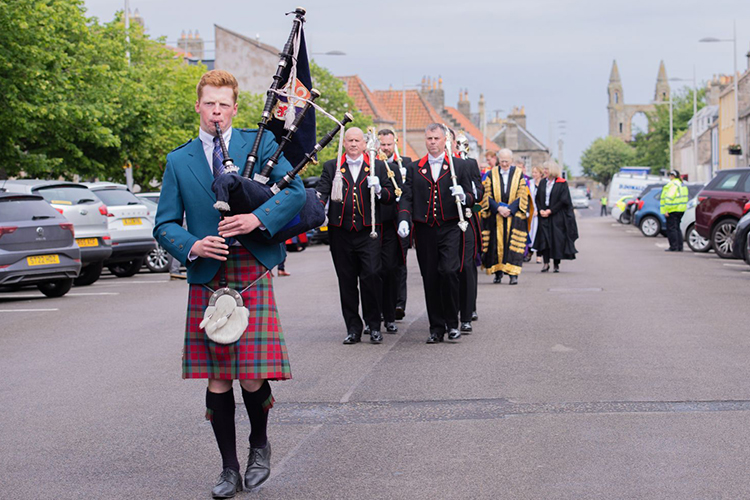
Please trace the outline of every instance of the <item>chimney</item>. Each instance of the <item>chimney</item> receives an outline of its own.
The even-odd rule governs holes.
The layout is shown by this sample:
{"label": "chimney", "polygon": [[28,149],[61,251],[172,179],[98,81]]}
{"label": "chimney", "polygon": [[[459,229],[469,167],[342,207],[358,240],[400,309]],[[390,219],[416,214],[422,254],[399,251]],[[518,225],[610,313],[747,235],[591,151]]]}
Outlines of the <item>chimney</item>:
{"label": "chimney", "polygon": [[457,107],[458,111],[462,114],[468,119],[470,120],[471,118],[470,102],[468,98],[468,90],[464,89],[460,94],[460,99]]}
{"label": "chimney", "polygon": [[508,119],[513,121],[521,127],[525,129],[526,127],[526,119],[525,110],[523,107],[520,109],[514,106],[511,113],[508,117]]}

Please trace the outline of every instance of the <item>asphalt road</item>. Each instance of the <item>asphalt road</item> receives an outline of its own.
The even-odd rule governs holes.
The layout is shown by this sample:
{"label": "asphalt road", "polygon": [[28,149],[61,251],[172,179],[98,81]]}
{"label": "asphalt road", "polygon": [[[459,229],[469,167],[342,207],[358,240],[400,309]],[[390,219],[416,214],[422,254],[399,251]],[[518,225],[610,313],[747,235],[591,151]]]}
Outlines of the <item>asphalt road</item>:
{"label": "asphalt road", "polygon": [[[580,216],[579,259],[563,263],[559,274],[541,274],[539,264],[526,264],[518,286],[493,285],[489,276],[481,276],[476,332],[454,344],[426,345],[427,321],[415,255],[411,253],[407,317],[382,345],[341,345],[345,335],[329,248],[319,245],[288,257],[287,268],[293,276],[274,280],[295,379],[272,385],[277,402],[271,414],[272,477],[259,491],[241,493],[238,498],[289,499],[736,499],[750,498],[750,338],[748,334],[749,266],[709,254],[665,253],[665,238],[645,239],[637,229],[594,216],[593,208]],[[219,455],[204,415],[205,382],[180,380],[180,363],[187,285],[143,272],[129,280],[106,276],[91,287],[75,288],[62,299],[47,299],[34,290],[0,295],[0,496],[4,499],[62,499],[206,499],[220,469]],[[236,389],[240,462],[244,468],[249,423]]]}

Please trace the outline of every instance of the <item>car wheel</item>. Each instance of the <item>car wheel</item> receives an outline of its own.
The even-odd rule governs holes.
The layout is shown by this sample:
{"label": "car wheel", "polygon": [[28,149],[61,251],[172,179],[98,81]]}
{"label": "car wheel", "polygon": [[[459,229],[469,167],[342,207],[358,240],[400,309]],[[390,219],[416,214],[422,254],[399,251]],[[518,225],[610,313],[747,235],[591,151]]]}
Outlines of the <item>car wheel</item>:
{"label": "car wheel", "polygon": [[53,298],[65,295],[71,288],[73,284],[73,278],[68,278],[66,279],[53,280],[43,283],[39,283],[37,287],[45,296]]}
{"label": "car wheel", "polygon": [[119,263],[108,266],[108,268],[115,276],[120,277],[130,277],[136,274],[142,266],[143,262],[143,257],[129,261],[120,263]]}
{"label": "car wheel", "polygon": [[661,229],[659,220],[652,216],[646,216],[641,220],[640,225],[640,229],[643,235],[647,237],[654,237],[658,235]]}
{"label": "car wheel", "polygon": [[625,212],[621,213],[618,219],[618,222],[622,224],[627,224],[628,222]]}
{"label": "car wheel", "polygon": [[169,269],[170,257],[167,251],[162,246],[157,244],[155,249],[154,249],[145,257],[145,266],[152,272],[167,272]]}
{"label": "car wheel", "polygon": [[733,241],[735,229],[736,229],[737,221],[733,219],[726,219],[719,222],[713,229],[711,239],[711,243],[714,250],[720,257],[726,259],[733,258]]}
{"label": "car wheel", "polygon": [[695,225],[691,224],[688,228],[686,232],[686,237],[685,239],[689,248],[694,252],[700,253],[704,253],[709,251],[711,247],[711,242],[707,239],[702,237],[695,229]]}
{"label": "car wheel", "polygon": [[101,274],[103,267],[103,262],[95,262],[88,265],[81,269],[81,271],[78,277],[74,279],[74,286],[85,286],[90,285],[97,281]]}
{"label": "car wheel", "polygon": [[745,254],[744,256],[746,264],[747,262],[750,266],[750,231],[746,234],[745,245]]}

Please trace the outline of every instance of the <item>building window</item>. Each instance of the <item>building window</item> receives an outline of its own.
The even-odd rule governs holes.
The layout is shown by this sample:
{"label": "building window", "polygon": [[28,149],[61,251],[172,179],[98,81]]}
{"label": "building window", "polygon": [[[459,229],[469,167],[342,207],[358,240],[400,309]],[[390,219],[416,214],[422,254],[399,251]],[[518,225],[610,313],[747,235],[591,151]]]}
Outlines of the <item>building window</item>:
{"label": "building window", "polygon": [[619,132],[622,133],[623,133],[623,125],[621,122],[619,125]]}
{"label": "building window", "polygon": [[615,100],[614,98],[615,104],[617,104],[619,103],[619,92],[615,92]]}
{"label": "building window", "polygon": [[527,169],[530,163],[530,158],[531,157],[522,155],[520,158],[524,165]]}

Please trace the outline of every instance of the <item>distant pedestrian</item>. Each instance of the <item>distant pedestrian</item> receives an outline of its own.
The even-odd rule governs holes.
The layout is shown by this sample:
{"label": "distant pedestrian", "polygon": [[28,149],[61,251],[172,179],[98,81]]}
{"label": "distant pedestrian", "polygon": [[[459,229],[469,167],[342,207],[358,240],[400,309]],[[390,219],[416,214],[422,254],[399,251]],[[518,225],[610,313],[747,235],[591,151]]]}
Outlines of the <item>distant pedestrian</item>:
{"label": "distant pedestrian", "polygon": [[602,196],[601,199],[601,207],[600,216],[607,216],[608,214],[607,205],[608,201],[606,196]]}
{"label": "distant pedestrian", "polygon": [[187,279],[187,276],[181,272],[181,264],[179,260],[170,254],[168,254],[169,264],[169,270],[170,280],[178,280],[183,279],[181,280]]}
{"label": "distant pedestrian", "polygon": [[536,204],[539,215],[539,224],[535,240],[535,246],[544,259],[544,265],[541,272],[548,272],[550,268],[549,261],[553,260],[555,273],[559,272],[560,260],[573,260],[577,251],[574,244],[578,237],[577,225],[567,182],[562,178],[560,166],[553,161],[548,161],[543,165],[548,171],[547,178],[542,180],[539,185],[536,196]]}
{"label": "distant pedestrian", "polygon": [[536,263],[542,263],[541,258],[535,247],[536,234],[539,222],[538,211],[538,207],[536,207],[536,195],[540,181],[541,181],[544,175],[542,167],[538,166],[533,166],[531,172],[531,182],[528,183],[530,200],[529,234],[528,255],[529,262],[534,252],[537,252]]}
{"label": "distant pedestrian", "polygon": [[660,203],[660,212],[666,216],[666,229],[669,245],[668,252],[683,251],[683,237],[680,228],[680,224],[685,211],[687,207],[688,197],[688,189],[683,183],[678,171],[671,171],[669,174],[670,180],[668,184],[664,186],[661,194]]}
{"label": "distant pedestrian", "polygon": [[290,276],[290,273],[286,271],[285,267],[286,257],[278,266],[278,275],[279,277]]}

